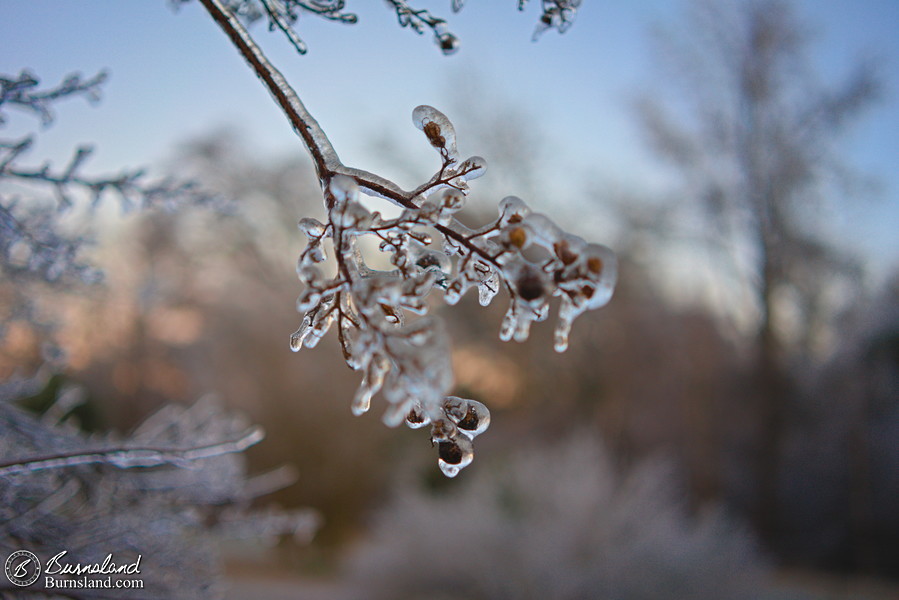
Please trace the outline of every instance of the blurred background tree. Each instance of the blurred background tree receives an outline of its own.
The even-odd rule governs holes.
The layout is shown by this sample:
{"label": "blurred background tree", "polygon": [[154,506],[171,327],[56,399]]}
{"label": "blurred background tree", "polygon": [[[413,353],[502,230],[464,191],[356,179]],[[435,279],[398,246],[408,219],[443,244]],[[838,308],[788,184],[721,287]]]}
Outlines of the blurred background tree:
{"label": "blurred background tree", "polygon": [[750,508],[759,532],[772,541],[783,522],[779,509],[783,478],[782,460],[790,412],[800,384],[791,370],[815,362],[831,345],[837,315],[859,296],[862,268],[839,243],[822,235],[821,211],[825,202],[859,202],[859,179],[848,166],[838,143],[879,96],[882,85],[871,63],[858,65],[841,83],[822,83],[809,62],[809,33],[790,5],[784,1],[716,2],[698,0],[690,3],[684,23],[660,36],[659,61],[666,69],[666,94],[653,93],[638,104],[641,121],[655,151],[677,168],[686,185],[668,216],[684,221],[686,213],[698,219],[696,238],[716,257],[719,273],[733,281],[740,292],[732,295],[733,311],[751,310],[753,366],[750,376],[754,490]]}

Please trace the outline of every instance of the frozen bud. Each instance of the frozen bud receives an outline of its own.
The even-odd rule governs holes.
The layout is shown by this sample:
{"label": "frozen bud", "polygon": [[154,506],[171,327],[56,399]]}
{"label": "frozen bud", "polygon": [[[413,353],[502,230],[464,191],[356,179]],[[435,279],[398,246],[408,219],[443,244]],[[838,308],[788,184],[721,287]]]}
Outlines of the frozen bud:
{"label": "frozen bud", "polygon": [[326,255],[322,246],[320,243],[311,241],[304,250],[300,256],[297,267],[298,273],[300,268],[305,265],[310,264],[323,262],[326,258]]}
{"label": "frozen bud", "polygon": [[499,203],[500,226],[505,226],[511,223],[520,223],[530,212],[529,207],[519,198],[515,196],[507,196]]}
{"label": "frozen bud", "polygon": [[463,208],[465,201],[465,195],[460,191],[453,188],[442,190],[440,199],[444,211],[452,213],[459,211]]}
{"label": "frozen bud", "polygon": [[558,241],[552,246],[556,257],[566,266],[573,264],[579,257],[586,247],[586,242],[580,237],[569,234],[565,234],[562,239]]}
{"label": "frozen bud", "polygon": [[441,442],[438,443],[438,465],[442,472],[448,477],[455,477],[461,470],[472,462],[474,455],[472,441],[463,435],[454,440]]}
{"label": "frozen bud", "polygon": [[527,245],[528,237],[527,231],[524,227],[516,225],[505,231],[505,237],[510,245],[520,249],[524,248]]}
{"label": "frozen bud", "polygon": [[443,151],[444,156],[453,158],[457,155],[455,133],[454,127],[444,114],[431,106],[422,105],[414,108],[412,116],[414,125],[424,132],[432,146]]}
{"label": "frozen bud", "polygon": [[437,42],[443,54],[448,55],[455,53],[459,48],[460,44],[458,38],[451,33],[446,32],[437,37]]}
{"label": "frozen bud", "polygon": [[439,274],[448,275],[452,269],[452,263],[449,257],[445,253],[434,251],[427,251],[419,255],[415,262],[417,266],[428,272],[433,271]]}
{"label": "frozen bud", "polygon": [[487,429],[490,423],[490,413],[486,406],[478,401],[451,396],[447,396],[442,407],[445,413],[457,426],[460,432],[472,439]]}
{"label": "frozen bud", "polygon": [[416,407],[409,411],[406,416],[405,421],[406,425],[412,429],[418,429],[427,425],[430,424],[430,419],[421,409]]}
{"label": "frozen bud", "polygon": [[303,218],[298,223],[298,229],[311,239],[314,238],[319,238],[323,236],[325,232],[325,225],[313,218]]}
{"label": "frozen bud", "polygon": [[586,308],[592,309],[601,307],[608,303],[612,296],[617,278],[617,259],[613,251],[605,246],[598,244],[589,244],[582,258],[587,272],[586,276],[596,285],[589,289],[585,289],[585,293],[588,297]]}

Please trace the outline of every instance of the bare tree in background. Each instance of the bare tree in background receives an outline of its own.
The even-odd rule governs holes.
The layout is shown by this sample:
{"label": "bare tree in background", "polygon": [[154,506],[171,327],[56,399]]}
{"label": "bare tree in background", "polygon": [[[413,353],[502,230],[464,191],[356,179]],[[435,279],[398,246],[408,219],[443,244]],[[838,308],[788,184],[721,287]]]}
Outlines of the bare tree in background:
{"label": "bare tree in background", "polygon": [[791,393],[784,360],[809,355],[831,314],[827,308],[836,286],[853,284],[859,268],[818,233],[816,217],[824,199],[834,191],[845,192],[852,179],[838,151],[837,142],[877,96],[879,81],[870,65],[859,65],[840,84],[821,84],[806,57],[809,37],[788,3],[780,0],[752,0],[726,3],[698,0],[691,2],[683,27],[662,37],[663,53],[673,79],[672,94],[656,94],[639,102],[639,112],[654,149],[682,173],[690,189],[683,207],[696,212],[701,219],[704,241],[718,249],[745,289],[746,299],[755,305],[753,413],[758,417],[754,466],[757,497],[753,511],[762,535],[770,535],[777,522],[777,484],[786,410]]}

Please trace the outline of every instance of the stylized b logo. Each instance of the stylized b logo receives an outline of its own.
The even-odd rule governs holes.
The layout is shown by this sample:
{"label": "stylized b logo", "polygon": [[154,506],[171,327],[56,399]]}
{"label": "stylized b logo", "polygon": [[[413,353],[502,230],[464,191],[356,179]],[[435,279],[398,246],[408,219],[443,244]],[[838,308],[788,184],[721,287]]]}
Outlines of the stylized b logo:
{"label": "stylized b logo", "polygon": [[31,563],[31,559],[29,558],[17,565],[14,571],[14,577],[24,579],[27,575],[27,571],[26,569],[27,565]]}
{"label": "stylized b logo", "polygon": [[41,570],[41,565],[37,556],[32,552],[25,550],[19,550],[10,554],[5,563],[5,573],[8,580],[15,585],[24,587],[33,584],[39,577]]}

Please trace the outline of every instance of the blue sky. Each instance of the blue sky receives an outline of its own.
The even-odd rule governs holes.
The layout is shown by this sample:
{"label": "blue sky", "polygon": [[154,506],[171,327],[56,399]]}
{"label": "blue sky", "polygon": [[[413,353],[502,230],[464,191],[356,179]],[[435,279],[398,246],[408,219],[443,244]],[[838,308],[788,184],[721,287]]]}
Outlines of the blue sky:
{"label": "blue sky", "polygon": [[[535,0],[524,14],[515,10],[515,1],[470,0],[462,13],[451,15],[448,0],[417,3],[447,17],[464,44],[458,54],[444,58],[429,39],[399,28],[380,0],[352,0],[347,4],[360,15],[360,24],[349,26],[307,18],[298,26],[311,51],[304,57],[297,56],[282,39],[258,26],[255,31],[275,64],[286,74],[325,129],[347,164],[390,172],[390,160],[371,154],[371,137],[388,132],[401,143],[425,150],[419,133],[411,125],[410,113],[418,103],[445,107],[449,78],[475,73],[490,85],[470,103],[515,102],[539,117],[545,129],[554,131],[553,153],[559,165],[569,164],[597,179],[650,187],[660,180],[659,171],[642,147],[628,102],[638,92],[649,88],[653,71],[648,33],[650,24],[668,21],[678,12],[682,3],[662,0],[586,0],[574,27],[562,37],[550,31],[536,44],[530,42],[540,3]],[[105,68],[112,74],[99,107],[72,100],[59,108],[59,122],[44,134],[32,157],[65,161],[70,149],[83,142],[95,143],[99,151],[90,165],[98,171],[154,163],[168,156],[174,143],[221,125],[236,124],[250,133],[251,151],[267,155],[303,151],[273,102],[196,1],[174,12],[166,0],[0,0],[0,72],[12,74],[27,66],[50,85],[74,70],[89,74]],[[854,59],[865,56],[879,58],[888,86],[887,97],[848,140],[846,146],[854,165],[880,178],[884,189],[872,199],[836,214],[831,227],[882,271],[899,260],[899,109],[899,3],[894,0],[802,0],[796,5],[818,34],[814,58],[826,80],[840,79]],[[4,138],[35,127],[34,120],[19,118],[2,132]],[[480,153],[464,145],[465,123],[456,121],[463,152]]]}

